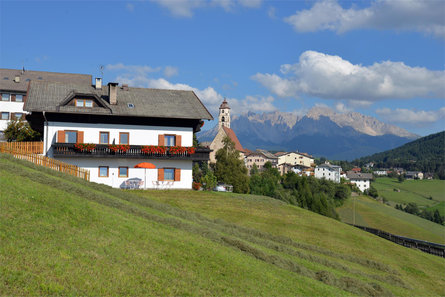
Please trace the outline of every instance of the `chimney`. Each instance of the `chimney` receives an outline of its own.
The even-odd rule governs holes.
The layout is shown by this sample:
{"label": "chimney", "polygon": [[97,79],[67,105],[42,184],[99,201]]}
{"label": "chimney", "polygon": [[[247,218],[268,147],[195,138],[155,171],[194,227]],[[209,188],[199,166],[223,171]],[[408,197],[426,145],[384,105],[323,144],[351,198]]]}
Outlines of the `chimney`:
{"label": "chimney", "polygon": [[96,78],[95,81],[95,89],[102,89],[102,78]]}
{"label": "chimney", "polygon": [[20,76],[18,75],[16,75],[14,79],[14,82],[19,83],[20,81]]}
{"label": "chimney", "polygon": [[109,103],[112,105],[116,105],[117,103],[117,89],[118,83],[116,83],[110,82],[109,84],[108,82],[108,87]]}
{"label": "chimney", "polygon": [[122,84],[122,88],[124,91],[128,91],[129,89],[128,84]]}

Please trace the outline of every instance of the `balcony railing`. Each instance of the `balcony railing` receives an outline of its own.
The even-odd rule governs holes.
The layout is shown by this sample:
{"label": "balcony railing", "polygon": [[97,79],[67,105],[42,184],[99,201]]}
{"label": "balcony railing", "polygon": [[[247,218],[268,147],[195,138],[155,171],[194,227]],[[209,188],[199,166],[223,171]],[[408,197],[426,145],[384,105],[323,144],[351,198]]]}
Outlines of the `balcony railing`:
{"label": "balcony railing", "polygon": [[168,147],[164,153],[147,153],[142,151],[142,145],[130,145],[128,150],[124,151],[114,151],[106,144],[96,144],[94,148],[90,150],[78,150],[73,143],[55,143],[52,145],[54,157],[92,157],[96,158],[100,157],[111,158],[135,158],[158,159],[184,160],[203,161],[208,161],[211,150],[205,147],[200,147],[196,148],[195,153],[191,154],[187,152],[181,153],[172,153]]}

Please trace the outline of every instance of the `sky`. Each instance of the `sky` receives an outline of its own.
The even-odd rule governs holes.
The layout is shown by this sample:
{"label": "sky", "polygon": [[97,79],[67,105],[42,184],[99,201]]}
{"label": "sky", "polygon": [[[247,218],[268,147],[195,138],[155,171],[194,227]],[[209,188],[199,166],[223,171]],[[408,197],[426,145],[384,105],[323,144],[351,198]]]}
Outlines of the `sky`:
{"label": "sky", "polygon": [[[78,1],[0,1],[0,68],[7,68],[90,74],[94,77],[103,77],[105,82],[114,81],[136,87],[163,88],[193,90],[216,118],[222,99],[227,98],[233,114],[280,111],[303,115],[314,106],[327,106],[341,113],[356,111],[423,136],[445,130],[445,0],[401,0],[353,1],[323,0],[315,1],[214,0]],[[210,129],[215,124],[209,121],[203,128]]]}

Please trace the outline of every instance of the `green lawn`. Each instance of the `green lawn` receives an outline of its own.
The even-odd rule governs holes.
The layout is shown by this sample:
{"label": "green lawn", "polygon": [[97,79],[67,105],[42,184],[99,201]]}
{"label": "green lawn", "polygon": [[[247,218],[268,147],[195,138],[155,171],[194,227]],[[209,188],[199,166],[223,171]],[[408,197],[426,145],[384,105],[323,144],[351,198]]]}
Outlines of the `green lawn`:
{"label": "green lawn", "polygon": [[386,231],[394,234],[438,243],[445,244],[445,227],[414,215],[398,210],[391,206],[386,205],[371,198],[366,196],[360,196],[358,197],[353,197],[347,201],[343,206],[337,209],[342,221],[349,223],[353,223],[353,216],[355,208],[355,224],[374,228]]}
{"label": "green lawn", "polygon": [[247,195],[185,191],[123,191],[92,183],[0,155],[0,296],[42,295],[99,296],[133,295],[254,296],[342,296],[350,295],[367,296],[397,295],[410,296],[443,295],[445,287],[445,261],[441,258],[397,245],[342,223],[270,198]]}

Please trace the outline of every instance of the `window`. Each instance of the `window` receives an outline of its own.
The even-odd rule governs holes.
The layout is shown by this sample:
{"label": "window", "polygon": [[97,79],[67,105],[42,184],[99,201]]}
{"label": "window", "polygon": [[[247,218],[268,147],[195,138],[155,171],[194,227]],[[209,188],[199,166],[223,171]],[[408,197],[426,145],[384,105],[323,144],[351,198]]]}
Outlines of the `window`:
{"label": "window", "polygon": [[22,118],[23,114],[24,113],[14,113],[14,118],[18,120],[20,120]]}
{"label": "window", "polygon": [[7,94],[3,93],[2,96],[2,101],[10,101],[10,94]]}
{"label": "window", "polygon": [[16,94],[16,96],[15,101],[18,102],[23,102],[23,95],[20,94]]}
{"label": "window", "polygon": [[77,131],[65,131],[65,143],[77,143]]}
{"label": "window", "polygon": [[174,168],[164,168],[164,180],[169,181],[174,181],[174,175],[175,171]]}
{"label": "window", "polygon": [[75,102],[75,106],[78,107],[89,107],[89,108],[93,107],[93,102],[92,100],[82,99],[76,99]]}
{"label": "window", "polygon": [[175,135],[165,135],[165,146],[175,146]]}
{"label": "window", "polygon": [[128,146],[129,142],[129,133],[127,132],[120,132],[119,137],[119,143],[122,144],[127,144]]}
{"label": "window", "polygon": [[128,177],[128,167],[119,167],[118,170],[119,168],[118,176],[121,177]]}
{"label": "window", "polygon": [[9,112],[2,112],[1,115],[1,119],[4,120],[9,120]]}
{"label": "window", "polygon": [[109,132],[100,132],[100,136],[99,143],[102,144],[109,144]]}
{"label": "window", "polygon": [[109,175],[109,167],[107,166],[99,166],[99,177],[108,177]]}

